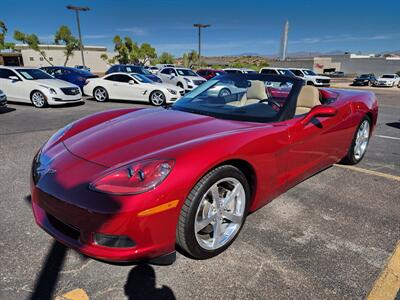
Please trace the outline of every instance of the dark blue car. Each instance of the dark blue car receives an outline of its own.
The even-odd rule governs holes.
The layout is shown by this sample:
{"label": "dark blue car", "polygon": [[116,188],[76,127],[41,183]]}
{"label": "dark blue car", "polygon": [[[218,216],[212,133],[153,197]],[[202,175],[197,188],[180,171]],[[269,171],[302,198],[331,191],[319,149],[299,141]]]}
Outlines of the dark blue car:
{"label": "dark blue car", "polygon": [[62,80],[72,83],[78,86],[82,89],[85,84],[86,80],[90,78],[97,78],[98,76],[91,73],[87,71],[82,69],[78,69],[70,67],[58,66],[48,66],[50,67],[45,67],[39,68],[56,78]]}
{"label": "dark blue car", "polygon": [[134,65],[129,65],[117,64],[119,65],[114,65],[109,68],[106,73],[106,75],[112,73],[119,72],[130,73],[134,73],[141,74],[152,80],[152,81],[161,83],[162,81],[159,77],[153,74],[147,70],[144,66]]}

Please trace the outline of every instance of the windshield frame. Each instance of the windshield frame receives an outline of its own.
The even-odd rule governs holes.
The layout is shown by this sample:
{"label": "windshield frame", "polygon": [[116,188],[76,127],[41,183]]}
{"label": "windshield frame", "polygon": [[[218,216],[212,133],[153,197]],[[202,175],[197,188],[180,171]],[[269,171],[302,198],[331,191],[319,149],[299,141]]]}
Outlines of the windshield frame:
{"label": "windshield frame", "polygon": [[[225,119],[229,120],[249,122],[265,124],[266,123],[274,123],[294,118],[298,94],[304,84],[304,80],[293,76],[275,75],[268,75],[257,73],[255,74],[227,74],[215,77],[211,79],[191,92],[185,95],[172,105],[171,104],[170,109],[202,115],[206,115],[218,119]],[[192,93],[199,89],[206,91],[216,84],[220,80],[256,80],[276,82],[284,81],[292,84],[291,89],[286,99],[286,103],[278,113],[274,119],[275,120],[267,120],[252,118],[246,115],[235,115],[227,113],[227,114],[211,111],[201,110],[190,107],[185,107],[185,104],[198,96],[201,92],[196,95],[196,96],[188,98]]]}

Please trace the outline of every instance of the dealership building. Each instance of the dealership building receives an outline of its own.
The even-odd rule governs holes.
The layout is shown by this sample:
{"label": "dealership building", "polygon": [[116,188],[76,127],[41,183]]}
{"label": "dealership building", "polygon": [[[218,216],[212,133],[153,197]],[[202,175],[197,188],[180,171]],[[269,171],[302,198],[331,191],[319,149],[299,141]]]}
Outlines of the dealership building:
{"label": "dealership building", "polygon": [[314,70],[317,73],[324,73],[336,71],[341,71],[347,74],[352,74],[373,73],[377,75],[388,73],[395,73],[400,71],[400,56],[378,57],[373,54],[364,55],[352,54],[344,54],[342,55],[321,56],[315,57],[308,57],[288,58],[284,61],[275,60],[270,62],[270,65],[276,67],[299,68],[306,68]]}
{"label": "dealership building", "polygon": [[[41,55],[39,52],[32,49],[27,45],[21,44],[15,44],[15,51],[11,52],[4,52],[0,53],[0,64],[9,65],[16,65],[32,67],[41,67],[50,65]],[[114,53],[108,53],[106,47],[98,46],[84,46],[84,51],[85,65],[90,68],[93,73],[104,73],[109,67],[105,61],[101,59],[101,54],[106,54],[110,57],[114,56]],[[55,66],[63,66],[65,61],[65,46],[61,45],[46,45],[42,44],[38,48],[45,53],[47,59]],[[73,55],[68,59],[67,66],[73,67],[77,65],[82,65],[81,53],[79,49],[78,51],[73,51]]]}

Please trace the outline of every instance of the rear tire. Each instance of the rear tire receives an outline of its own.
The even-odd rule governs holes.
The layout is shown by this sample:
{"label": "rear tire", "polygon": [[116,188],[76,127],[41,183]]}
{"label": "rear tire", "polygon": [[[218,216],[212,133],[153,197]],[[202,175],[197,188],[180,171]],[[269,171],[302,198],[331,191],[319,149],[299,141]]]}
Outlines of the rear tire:
{"label": "rear tire", "polygon": [[33,107],[40,108],[44,108],[48,106],[48,104],[47,100],[45,96],[42,92],[38,91],[33,91],[31,94],[31,103],[35,106]]}
{"label": "rear tire", "polygon": [[93,92],[93,96],[96,101],[101,102],[106,102],[109,98],[109,97],[108,93],[106,89],[102,87],[96,87]]}
{"label": "rear tire", "polygon": [[177,244],[188,254],[192,257],[198,259],[206,259],[218,255],[229,247],[237,237],[246,219],[250,197],[250,188],[245,176],[238,168],[230,165],[225,165],[216,168],[207,174],[195,185],[186,199],[181,211],[177,228]]}
{"label": "rear tire", "polygon": [[346,156],[342,159],[341,163],[350,165],[354,165],[359,163],[363,158],[366,152],[370,137],[371,129],[371,119],[367,116],[365,116],[360,123],[355,133],[352,143]]}

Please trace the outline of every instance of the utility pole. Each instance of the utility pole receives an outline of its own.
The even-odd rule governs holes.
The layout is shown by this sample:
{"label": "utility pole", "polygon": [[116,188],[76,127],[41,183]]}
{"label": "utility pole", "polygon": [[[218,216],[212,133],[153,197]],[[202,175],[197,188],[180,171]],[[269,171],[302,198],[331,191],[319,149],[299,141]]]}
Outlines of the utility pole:
{"label": "utility pole", "polygon": [[80,24],[79,11],[88,11],[91,9],[88,7],[81,7],[70,5],[66,6],[67,9],[75,11],[76,15],[77,24],[79,37],[80,47],[81,54],[82,60],[82,64],[85,68],[86,67],[84,59],[83,46],[82,38],[81,33]]}
{"label": "utility pole", "polygon": [[210,24],[193,24],[193,26],[198,28],[198,47],[199,63],[200,68],[202,64],[201,57],[201,29],[203,28],[207,28],[211,26]]}

